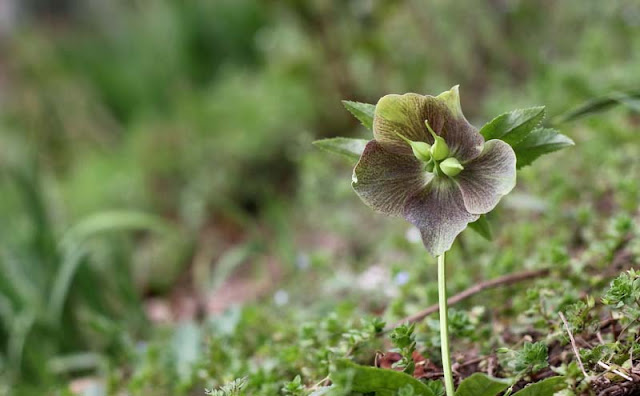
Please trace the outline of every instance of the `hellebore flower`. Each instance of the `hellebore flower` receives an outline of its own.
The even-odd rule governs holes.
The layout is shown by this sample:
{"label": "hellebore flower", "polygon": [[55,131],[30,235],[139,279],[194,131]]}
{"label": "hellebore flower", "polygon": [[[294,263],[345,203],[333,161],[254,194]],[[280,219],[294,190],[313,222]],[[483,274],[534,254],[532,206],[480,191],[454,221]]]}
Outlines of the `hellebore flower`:
{"label": "hellebore flower", "polygon": [[419,229],[426,249],[435,257],[450,249],[455,237],[465,229],[468,223],[476,221],[479,217],[495,208],[501,198],[513,189],[516,179],[516,156],[510,145],[501,140],[490,140],[485,142],[481,134],[466,119],[461,110],[457,86],[437,96],[424,96],[412,93],[401,95],[387,95],[381,98],[376,105],[373,123],[374,139],[367,144],[354,170],[352,185],[355,191],[366,204],[375,210],[389,215],[402,216]]}

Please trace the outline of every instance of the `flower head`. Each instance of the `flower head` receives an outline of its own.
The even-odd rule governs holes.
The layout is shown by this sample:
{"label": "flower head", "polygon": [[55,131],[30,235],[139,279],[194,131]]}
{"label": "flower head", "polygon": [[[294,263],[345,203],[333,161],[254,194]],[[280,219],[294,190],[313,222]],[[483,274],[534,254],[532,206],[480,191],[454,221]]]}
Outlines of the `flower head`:
{"label": "flower head", "polygon": [[511,191],[515,185],[516,175],[516,156],[510,145],[500,140],[485,141],[481,134],[466,119],[461,110],[457,86],[437,96],[424,96],[412,93],[401,95],[389,95],[382,97],[376,105],[373,124],[374,139],[367,144],[353,173],[353,188],[363,201],[375,210],[390,215],[402,216],[420,230],[425,247],[432,255],[437,256],[450,249],[455,238],[466,226],[494,208],[502,197]]}

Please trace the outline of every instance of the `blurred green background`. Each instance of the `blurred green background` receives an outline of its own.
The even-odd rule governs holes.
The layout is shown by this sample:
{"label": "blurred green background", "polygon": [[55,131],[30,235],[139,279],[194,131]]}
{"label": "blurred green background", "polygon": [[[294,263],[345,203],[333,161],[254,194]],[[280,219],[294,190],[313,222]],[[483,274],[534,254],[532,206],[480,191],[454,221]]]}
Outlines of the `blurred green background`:
{"label": "blurred green background", "polygon": [[[322,380],[320,358],[305,362],[300,324],[329,317],[356,319],[362,313],[376,313],[392,321],[435,301],[434,269],[404,221],[381,218],[362,205],[350,189],[350,163],[313,148],[314,139],[333,136],[369,137],[369,133],[341,107],[340,99],[375,103],[383,94],[410,92],[436,94],[460,83],[462,106],[468,119],[478,127],[500,113],[519,107],[547,105],[549,120],[594,97],[640,87],[640,4],[636,1],[567,1],[215,0],[0,0],[0,394],[34,394],[42,391],[111,394],[126,389],[133,394],[201,394],[201,390],[250,374],[251,394],[277,395],[284,382],[301,372],[306,383]],[[617,215],[635,215],[639,199],[640,103],[632,103],[558,128],[576,141],[576,147],[539,160],[541,165],[521,171],[517,189],[492,218],[497,239],[490,245],[468,231],[452,254],[452,262],[473,261],[451,281],[457,291],[477,280],[548,263],[550,252],[565,249],[567,257],[584,248]]]}

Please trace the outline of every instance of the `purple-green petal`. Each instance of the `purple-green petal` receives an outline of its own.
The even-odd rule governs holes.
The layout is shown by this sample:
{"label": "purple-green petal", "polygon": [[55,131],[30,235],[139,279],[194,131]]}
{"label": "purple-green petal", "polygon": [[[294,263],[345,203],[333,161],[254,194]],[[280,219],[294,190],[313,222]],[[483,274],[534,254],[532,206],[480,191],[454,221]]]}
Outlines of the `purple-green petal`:
{"label": "purple-green petal", "polygon": [[380,98],[376,106],[374,117],[373,132],[374,137],[386,150],[399,154],[412,155],[411,147],[407,143],[402,137],[411,141],[433,143],[433,139],[429,134],[425,124],[425,120],[428,114],[428,108],[427,97],[413,93],[401,95],[390,94]]}
{"label": "purple-green petal", "polygon": [[491,140],[486,142],[481,155],[464,165],[464,170],[455,177],[461,192],[465,207],[471,214],[485,214],[495,208],[501,198],[514,188],[516,181],[516,156],[510,145],[500,140]]}
{"label": "purple-green petal", "polygon": [[449,147],[451,155],[455,157],[462,162],[471,160],[481,153],[484,140],[475,127],[470,124],[463,115],[460,105],[458,87],[456,87],[437,96],[425,96],[412,93],[401,95],[386,95],[379,100],[376,106],[374,118],[373,131],[375,139],[387,150],[398,154],[412,155],[411,149],[399,134],[412,141],[421,141],[433,144],[434,140],[424,123],[427,121],[436,134],[443,137]]}
{"label": "purple-green petal", "polygon": [[469,223],[479,219],[478,215],[470,213],[466,210],[460,189],[452,179],[445,176],[435,178],[424,188],[409,196],[406,201],[404,209],[404,217],[420,230],[424,245],[429,253],[434,256],[438,256],[450,249],[457,235],[461,233]]}
{"label": "purple-green petal", "polygon": [[413,156],[401,155],[390,152],[383,148],[381,144],[372,139],[366,146],[353,172],[352,185],[355,191],[365,204],[377,211],[390,215],[402,215],[405,201],[409,195],[423,188],[431,176],[423,170],[423,164]]}

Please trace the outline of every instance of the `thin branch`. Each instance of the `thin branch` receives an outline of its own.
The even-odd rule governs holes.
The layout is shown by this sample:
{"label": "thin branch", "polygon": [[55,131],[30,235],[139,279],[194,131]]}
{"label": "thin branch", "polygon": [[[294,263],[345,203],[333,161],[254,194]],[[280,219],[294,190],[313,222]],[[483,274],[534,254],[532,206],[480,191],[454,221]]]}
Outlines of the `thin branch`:
{"label": "thin branch", "polygon": [[[456,304],[470,297],[487,289],[493,288],[506,285],[509,285],[527,280],[547,276],[551,270],[542,268],[541,270],[527,271],[502,276],[495,279],[479,283],[451,297],[447,300],[449,306]],[[404,323],[412,323],[420,321],[431,314],[438,312],[438,304],[435,304],[417,313],[407,317],[385,328],[384,333],[391,331],[396,327]]]}
{"label": "thin branch", "polygon": [[616,373],[618,375],[628,381],[633,381],[633,378],[625,374],[621,371],[612,367],[601,361],[598,361],[597,364],[606,370],[609,371]]}
{"label": "thin branch", "polygon": [[640,320],[640,316],[637,317],[629,323],[623,328],[621,330],[617,335],[615,339],[617,341],[619,340],[623,333],[624,333],[634,324]]}
{"label": "thin branch", "polygon": [[580,357],[579,351],[577,347],[575,339],[571,331],[567,321],[563,313],[559,311],[559,315],[565,327],[570,339],[573,350],[580,368],[586,380],[590,379],[585,369]]}

